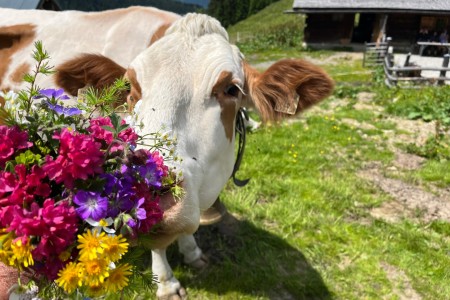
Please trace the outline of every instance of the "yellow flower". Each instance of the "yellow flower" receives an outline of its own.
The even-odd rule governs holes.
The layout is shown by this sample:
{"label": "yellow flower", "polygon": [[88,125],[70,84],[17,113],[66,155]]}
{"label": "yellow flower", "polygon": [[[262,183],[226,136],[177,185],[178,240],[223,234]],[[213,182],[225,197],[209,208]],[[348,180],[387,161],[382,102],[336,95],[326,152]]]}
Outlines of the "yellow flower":
{"label": "yellow flower", "polygon": [[82,276],[84,283],[91,285],[98,285],[104,282],[105,278],[109,277],[109,268],[108,261],[104,259],[94,259],[92,260],[84,260],[80,263],[80,267],[82,271]]}
{"label": "yellow flower", "polygon": [[127,252],[129,243],[127,243],[125,238],[120,235],[118,236],[106,236],[104,240],[104,252],[103,254],[105,258],[110,260],[114,262],[118,260]]}
{"label": "yellow flower", "polygon": [[104,244],[103,242],[105,238],[105,232],[98,234],[97,230],[92,231],[88,230],[87,232],[82,235],[78,235],[78,241],[79,245],[77,247],[80,251],[80,260],[87,259],[91,260],[95,259],[99,257],[103,254],[104,249],[103,248]]}
{"label": "yellow flower", "polygon": [[106,290],[104,286],[100,284],[92,284],[91,286],[90,284],[86,292],[89,297],[99,297],[104,295]]}
{"label": "yellow flower", "polygon": [[133,273],[129,270],[133,267],[126,263],[115,268],[114,270],[110,271],[110,275],[106,281],[105,282],[106,288],[111,292],[115,292],[120,291],[125,287],[128,285],[129,280],[127,276],[128,276]]}
{"label": "yellow flower", "polygon": [[10,265],[15,265],[20,268],[21,268],[22,265],[26,267],[30,266],[34,264],[34,261],[31,252],[32,251],[34,247],[30,244],[30,240],[26,237],[21,237],[23,238],[18,238],[14,241],[11,244],[12,253],[12,257],[10,257]]}
{"label": "yellow flower", "polygon": [[[0,235],[0,262],[4,263],[5,265],[9,265],[12,254],[11,246],[13,237],[12,238],[12,233],[6,233],[8,234]],[[0,232],[4,232],[6,231],[2,229]]]}
{"label": "yellow flower", "polygon": [[77,287],[82,285],[82,282],[79,265],[73,262],[71,262],[66,265],[64,269],[63,269],[58,272],[58,277],[59,278],[54,281],[68,293],[72,293]]}

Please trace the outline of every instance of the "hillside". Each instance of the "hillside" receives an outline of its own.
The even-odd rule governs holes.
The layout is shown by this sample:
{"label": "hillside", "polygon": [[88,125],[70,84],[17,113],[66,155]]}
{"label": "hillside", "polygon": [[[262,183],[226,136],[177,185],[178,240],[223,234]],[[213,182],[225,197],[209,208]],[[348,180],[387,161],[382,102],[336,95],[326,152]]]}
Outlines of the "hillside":
{"label": "hillside", "polygon": [[286,14],[282,13],[287,10],[292,9],[293,0],[282,0],[274,3],[268,6],[259,12],[236,24],[228,28],[229,35],[234,35],[238,32],[249,32],[256,33],[270,31],[272,28],[277,27],[284,25],[288,23],[290,24],[294,22],[302,23],[301,18],[299,15]]}
{"label": "hillside", "polygon": [[273,3],[257,13],[238,23],[228,28],[228,32],[230,36],[231,41],[239,45],[240,49],[245,53],[252,53],[256,51],[261,51],[281,49],[299,49],[303,41],[304,15],[286,14],[283,12],[292,8],[292,0],[283,0]]}

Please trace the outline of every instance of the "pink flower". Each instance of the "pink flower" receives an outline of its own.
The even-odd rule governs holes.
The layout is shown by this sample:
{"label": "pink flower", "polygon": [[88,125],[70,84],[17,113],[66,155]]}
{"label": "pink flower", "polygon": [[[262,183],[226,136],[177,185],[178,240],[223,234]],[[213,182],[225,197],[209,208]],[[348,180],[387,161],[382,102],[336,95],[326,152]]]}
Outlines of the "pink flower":
{"label": "pink flower", "polygon": [[0,207],[0,227],[5,228],[9,228],[10,224],[12,221],[14,217],[14,213],[16,208],[20,208],[21,207],[17,205],[15,206],[12,205],[8,206]]}
{"label": "pink flower", "polygon": [[15,152],[19,150],[31,147],[33,144],[28,141],[28,133],[20,130],[18,126],[12,127],[4,126],[0,126],[0,168],[3,168],[6,161],[8,161]]}
{"label": "pink flower", "polygon": [[[26,165],[15,165],[15,174],[6,172],[0,173],[0,206],[12,204],[24,205],[26,203],[30,203],[34,201],[36,196],[47,197],[50,193],[50,187],[45,181],[46,175],[40,167],[36,165],[33,166],[30,173],[27,173]],[[11,194],[7,195],[5,194],[11,192]]]}
{"label": "pink flower", "polygon": [[70,206],[67,201],[58,202],[57,207],[52,199],[47,199],[44,203],[43,207],[41,210],[41,216],[45,226],[45,230],[41,236],[41,240],[33,253],[38,259],[40,256],[47,257],[53,255],[51,254],[57,255],[64,251],[65,249],[75,241],[78,228],[78,224],[79,220],[74,207]]}
{"label": "pink flower", "polygon": [[13,173],[8,172],[0,171],[0,198],[5,194],[13,191],[15,186],[16,186],[16,178]]}
{"label": "pink flower", "polygon": [[58,156],[54,159],[49,156],[46,157],[46,161],[43,167],[44,171],[48,174],[49,178],[57,183],[64,183],[65,187],[70,189],[74,187],[74,181],[77,179],[81,179],[85,180],[91,175],[103,173],[102,164],[103,166],[103,153],[100,149],[100,144],[96,142],[93,137],[82,134],[73,133],[66,129],[63,129],[60,134],[56,134],[52,137],[60,140],[60,144]]}
{"label": "pink flower", "polygon": [[[138,138],[138,135],[134,132],[136,131],[130,127],[124,130],[119,133],[118,137],[125,142],[129,143],[131,145],[135,146]],[[125,122],[123,119],[121,125],[125,124]]]}
{"label": "pink flower", "polygon": [[92,135],[94,138],[100,141],[104,141],[108,146],[113,141],[114,137],[113,133],[101,127],[103,126],[107,126],[112,127],[112,124],[109,118],[104,117],[100,117],[100,118],[90,120],[90,125],[88,129],[88,130]]}
{"label": "pink flower", "polygon": [[145,201],[140,207],[145,210],[145,219],[140,219],[139,224],[138,233],[148,233],[154,226],[162,221],[163,217],[163,211],[159,204],[160,200],[159,196],[153,197],[150,193],[146,193]]}
{"label": "pink flower", "polygon": [[13,218],[10,218],[8,231],[14,231],[17,236],[21,236],[38,237],[36,247],[32,252],[34,260],[42,261],[56,257],[75,241],[79,220],[74,208],[70,206],[67,201],[60,201],[56,207],[53,199],[45,200],[42,209],[35,201],[31,204],[30,209],[23,208],[18,205],[4,209],[0,213],[4,211],[10,213]]}
{"label": "pink flower", "polygon": [[[101,117],[96,119],[92,119],[89,126],[88,131],[94,136],[97,141],[101,142],[106,147],[110,145],[114,141],[114,137],[113,133],[109,131],[104,129],[103,126],[113,127],[110,119],[105,117]],[[118,133],[118,139],[122,141],[131,145],[135,146],[138,136],[132,128],[128,128]],[[122,145],[116,141],[110,150],[112,153],[123,150],[123,145]],[[122,125],[126,124],[124,120],[123,119],[121,123]]]}
{"label": "pink flower", "polygon": [[168,172],[168,168],[164,163],[164,159],[162,155],[157,151],[155,151],[151,153],[151,154],[155,163],[156,163],[158,170],[159,170],[163,172],[163,177],[167,176]]}

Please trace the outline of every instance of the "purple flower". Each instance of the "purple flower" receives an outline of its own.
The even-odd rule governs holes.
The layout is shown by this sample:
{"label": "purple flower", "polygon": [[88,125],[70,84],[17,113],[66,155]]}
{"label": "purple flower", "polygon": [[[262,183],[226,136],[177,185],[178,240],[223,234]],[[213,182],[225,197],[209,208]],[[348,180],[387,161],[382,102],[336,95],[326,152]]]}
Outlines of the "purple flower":
{"label": "purple flower", "polygon": [[118,181],[117,177],[114,176],[110,174],[106,173],[107,174],[101,174],[100,177],[106,181],[104,187],[103,186],[104,192],[107,196],[113,192],[113,189],[116,185]]}
{"label": "purple flower", "polygon": [[136,218],[140,220],[144,220],[148,217],[146,215],[146,211],[143,207],[142,209],[141,207],[145,200],[145,198],[140,198],[134,207]]}
{"label": "purple flower", "polygon": [[79,216],[84,220],[91,218],[96,221],[105,218],[108,206],[108,201],[106,197],[102,197],[99,193],[79,190],[73,199],[73,202],[79,206],[76,210]]}
{"label": "purple flower", "polygon": [[82,113],[83,112],[79,109],[74,107],[65,107],[61,105],[56,104],[52,104],[48,101],[47,100],[47,105],[51,110],[55,111],[58,115],[63,115],[61,114],[68,116],[78,115]]}
{"label": "purple flower", "polygon": [[44,89],[39,91],[40,95],[41,95],[45,96],[49,98],[53,98],[59,100],[66,100],[70,99],[70,97],[64,94],[64,90],[62,89],[57,89],[59,90],[53,89]]}
{"label": "purple flower", "polygon": [[[123,175],[119,173],[115,174],[116,175],[106,174],[102,176],[106,179],[106,183],[104,187],[104,191],[109,199],[108,216],[114,218],[121,212],[129,212],[133,207],[134,203],[131,199],[135,194],[133,187],[133,178],[127,174]],[[116,176],[122,176],[118,178]]]}
{"label": "purple flower", "polygon": [[131,218],[126,222],[129,227],[135,229],[137,224],[135,220]]}
{"label": "purple flower", "polygon": [[162,184],[161,179],[163,175],[163,174],[162,170],[159,170],[157,165],[155,161],[152,159],[148,159],[145,165],[143,166],[139,166],[137,169],[138,173],[148,186],[152,186],[157,188],[161,187]]}

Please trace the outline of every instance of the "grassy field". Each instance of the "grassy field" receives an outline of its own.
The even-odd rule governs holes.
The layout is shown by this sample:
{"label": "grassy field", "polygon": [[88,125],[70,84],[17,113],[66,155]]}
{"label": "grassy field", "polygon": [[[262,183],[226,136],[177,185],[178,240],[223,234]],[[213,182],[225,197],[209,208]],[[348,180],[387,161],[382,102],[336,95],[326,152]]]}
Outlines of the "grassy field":
{"label": "grassy field", "polygon": [[[374,73],[361,67],[361,55],[326,51],[310,51],[297,48],[271,47],[260,49],[250,42],[242,46],[249,61],[263,69],[267,62],[286,57],[302,57],[318,63],[328,71],[337,82],[336,93],[317,107],[297,118],[278,125],[267,125],[249,135],[244,161],[238,176],[252,179],[246,187],[239,188],[229,183],[220,196],[231,214],[222,222],[215,226],[201,227],[196,235],[200,246],[210,258],[210,267],[200,272],[184,266],[175,248],[169,249],[169,259],[177,277],[187,289],[191,299],[450,299],[450,159],[448,133],[434,144],[430,144],[435,133],[428,122],[409,120],[419,100],[422,107],[432,107],[437,102],[450,103],[450,89],[430,89],[419,92],[389,90],[381,85]],[[274,12],[290,8],[292,1],[279,1],[255,16],[229,29],[231,36],[239,31],[262,29],[292,21],[276,17]],[[150,293],[137,298],[150,298]]]}
{"label": "grassy field", "polygon": [[[391,203],[401,205],[402,190],[397,195],[384,190],[368,177],[366,170],[373,171],[373,165],[388,180],[402,179],[405,186],[429,189],[448,186],[450,165],[448,160],[425,159],[417,169],[408,169],[396,164],[397,157],[405,147],[394,136],[404,134],[414,139],[416,133],[407,131],[392,120],[401,121],[400,117],[394,117],[381,106],[359,107],[356,99],[361,92],[376,88],[346,89],[343,80],[338,86],[336,93],[321,105],[294,121],[277,126],[267,126],[250,135],[240,177],[252,179],[247,187],[237,188],[230,183],[221,196],[232,215],[221,225],[201,228],[197,235],[200,245],[211,258],[211,266],[200,274],[180,264],[175,268],[177,277],[184,283],[193,299],[447,299],[450,294],[450,226],[448,218],[434,217],[422,206],[402,206],[398,212],[388,210]],[[361,60],[340,62],[339,74],[344,69],[352,70]],[[172,259],[179,262],[180,256],[173,250]],[[376,213],[387,207],[385,214]],[[388,137],[388,133],[394,135],[393,140]],[[362,76],[358,80],[370,80]]]}

